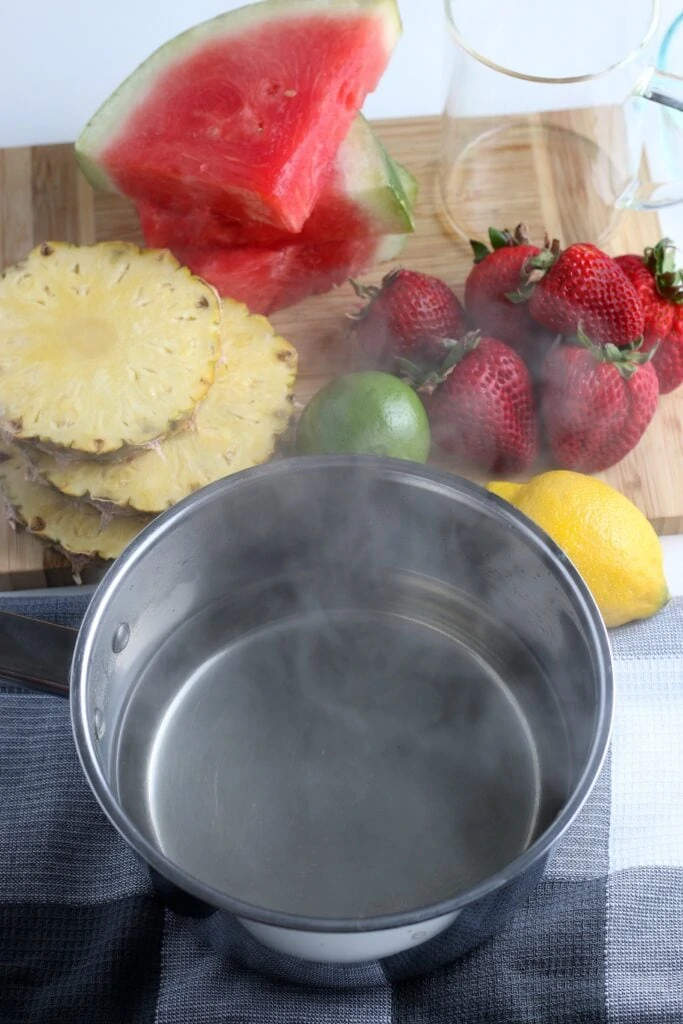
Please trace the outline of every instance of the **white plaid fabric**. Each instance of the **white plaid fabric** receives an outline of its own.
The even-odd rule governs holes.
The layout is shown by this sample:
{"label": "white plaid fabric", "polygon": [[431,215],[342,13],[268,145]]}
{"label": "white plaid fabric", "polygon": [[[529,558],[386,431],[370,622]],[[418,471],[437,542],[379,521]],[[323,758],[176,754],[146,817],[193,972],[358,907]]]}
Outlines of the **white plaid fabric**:
{"label": "white plaid fabric", "polygon": [[[617,693],[615,724],[610,753],[590,801],[553,855],[537,890],[515,913],[505,930],[459,961],[412,982],[389,983],[385,964],[368,967],[365,988],[329,988],[330,975],[311,969],[306,985],[278,982],[244,966],[243,958],[217,955],[199,944],[179,919],[160,905],[140,864],[103,817],[82,778],[71,744],[67,706],[58,699],[0,690],[0,1024],[306,1024],[578,1024],[683,1024],[683,599],[677,599],[652,620],[612,631]],[[76,595],[68,599],[31,601],[13,609],[76,623],[85,603]]]}

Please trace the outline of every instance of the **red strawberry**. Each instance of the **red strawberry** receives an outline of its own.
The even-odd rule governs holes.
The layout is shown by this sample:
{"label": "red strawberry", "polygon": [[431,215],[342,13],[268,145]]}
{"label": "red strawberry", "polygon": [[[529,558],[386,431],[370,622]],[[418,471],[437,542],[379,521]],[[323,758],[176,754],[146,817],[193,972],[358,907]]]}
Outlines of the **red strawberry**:
{"label": "red strawberry", "polygon": [[683,380],[683,306],[676,306],[672,327],[667,337],[661,344],[654,355],[653,361],[660,383],[660,393],[668,393],[674,390]]}
{"label": "red strawberry", "polygon": [[419,390],[424,393],[424,403],[429,416],[434,439],[442,448],[493,473],[517,473],[528,469],[535,461],[538,445],[532,383],[528,369],[519,355],[502,341],[473,332],[453,345],[441,373],[429,375]]}
{"label": "red strawberry", "polygon": [[541,248],[531,245],[523,225],[519,225],[513,235],[508,230],[501,232],[490,227],[489,234],[492,250],[479,241],[470,241],[474,254],[474,264],[465,282],[464,300],[467,311],[478,328],[516,348],[526,344],[530,335],[535,333],[537,326],[531,316],[526,303],[515,303],[508,298],[508,294],[517,290],[523,282],[523,271],[527,260],[541,253]]}
{"label": "red strawberry", "polygon": [[651,355],[634,350],[620,350],[613,346],[593,346],[584,335],[581,345],[560,345],[550,353],[545,362],[541,392],[541,408],[547,439],[554,462],[558,467],[588,473],[602,471],[617,463],[639,442],[655,413],[659,393],[656,373],[648,360]]}
{"label": "red strawberry", "polygon": [[397,269],[384,276],[380,287],[362,287],[352,282],[357,295],[370,300],[361,311],[353,316],[355,322],[355,338],[363,356],[376,366],[392,367],[396,357],[409,360],[420,365],[438,366],[444,359],[444,339],[457,339],[467,328],[467,316],[460,302],[452,290],[439,278],[411,270]]}
{"label": "red strawberry", "polygon": [[630,280],[638,293],[644,313],[644,344],[649,348],[665,337],[669,332],[673,323],[674,307],[658,290],[656,278],[645,263],[642,257],[634,254],[629,254],[616,257],[615,261]]}
{"label": "red strawberry", "polygon": [[633,254],[616,257],[616,261],[638,292],[644,312],[644,352],[658,345],[651,362],[658,376],[660,394],[671,392],[683,382],[683,273],[676,270],[675,245],[671,240],[665,238],[652,248],[646,249],[643,257]]}
{"label": "red strawberry", "polygon": [[530,293],[529,310],[535,320],[553,332],[565,335],[575,335],[581,330],[593,343],[612,344],[620,348],[633,344],[642,338],[644,326],[643,308],[635,288],[614,259],[590,243],[576,243],[561,252],[558,243],[554,242],[551,248],[528,260],[525,285],[514,295],[515,301],[523,301]]}

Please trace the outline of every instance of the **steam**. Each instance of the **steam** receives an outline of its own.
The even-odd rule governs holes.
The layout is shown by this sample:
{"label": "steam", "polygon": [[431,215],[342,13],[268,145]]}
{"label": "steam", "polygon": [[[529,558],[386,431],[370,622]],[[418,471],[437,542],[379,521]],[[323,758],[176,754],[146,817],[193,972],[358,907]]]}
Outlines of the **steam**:
{"label": "steam", "polygon": [[324,917],[364,917],[412,909],[455,896],[508,864],[552,821],[568,797],[592,736],[591,664],[569,599],[512,528],[468,501],[458,503],[434,486],[417,487],[373,472],[368,462],[329,472],[284,463],[280,473],[237,491],[225,510],[224,551],[214,572],[223,572],[222,595],[176,630],[146,668],[126,716],[118,755],[120,799],[168,856],[203,881],[233,896],[272,909]]}

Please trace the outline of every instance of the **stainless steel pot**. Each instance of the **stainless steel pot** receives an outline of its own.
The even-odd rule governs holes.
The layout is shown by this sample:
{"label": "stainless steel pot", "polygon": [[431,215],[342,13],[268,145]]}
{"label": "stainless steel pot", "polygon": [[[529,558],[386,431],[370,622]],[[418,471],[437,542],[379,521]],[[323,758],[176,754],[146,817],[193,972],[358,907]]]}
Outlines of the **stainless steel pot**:
{"label": "stainless steel pot", "polygon": [[612,674],[607,635],[589,592],[568,559],[539,529],[497,497],[460,478],[408,463],[367,457],[287,459],[233,476],[198,492],[154,521],[110,568],[88,607],[72,656],[70,631],[9,615],[2,618],[0,673],[40,686],[69,685],[74,741],[87,779],[108,818],[149,866],[160,893],[206,940],[282,977],[320,980],[324,962],[332,984],[369,983],[360,963],[385,958],[385,974],[401,977],[464,953],[494,931],[539,877],[549,852],[582,806],[597,777],[607,748],[612,716]]}

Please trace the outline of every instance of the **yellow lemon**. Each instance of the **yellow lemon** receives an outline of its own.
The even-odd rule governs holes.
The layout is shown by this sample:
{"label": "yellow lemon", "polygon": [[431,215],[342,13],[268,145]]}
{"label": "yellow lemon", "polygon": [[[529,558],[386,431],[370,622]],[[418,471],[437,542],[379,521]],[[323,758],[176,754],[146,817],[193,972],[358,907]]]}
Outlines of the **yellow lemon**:
{"label": "yellow lemon", "polygon": [[608,627],[615,627],[636,619],[646,618],[656,613],[670,598],[663,568],[663,555],[659,538],[643,513],[625,496],[597,478],[572,471],[557,470],[540,474],[523,483],[496,481],[489,483],[488,489],[511,503],[547,532],[573,562],[591,591]]}

